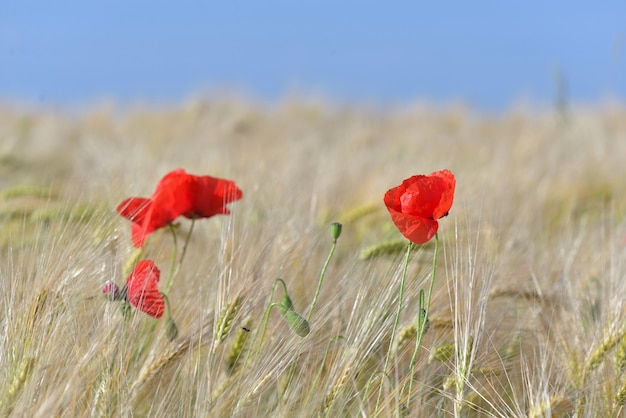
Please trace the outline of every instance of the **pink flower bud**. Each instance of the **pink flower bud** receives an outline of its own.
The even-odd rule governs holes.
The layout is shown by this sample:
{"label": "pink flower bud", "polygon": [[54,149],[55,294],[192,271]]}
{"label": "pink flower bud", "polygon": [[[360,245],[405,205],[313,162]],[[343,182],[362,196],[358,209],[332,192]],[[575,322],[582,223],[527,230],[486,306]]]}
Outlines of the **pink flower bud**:
{"label": "pink flower bud", "polygon": [[113,281],[109,281],[103,286],[102,291],[110,300],[118,300],[120,296],[119,286],[114,282]]}

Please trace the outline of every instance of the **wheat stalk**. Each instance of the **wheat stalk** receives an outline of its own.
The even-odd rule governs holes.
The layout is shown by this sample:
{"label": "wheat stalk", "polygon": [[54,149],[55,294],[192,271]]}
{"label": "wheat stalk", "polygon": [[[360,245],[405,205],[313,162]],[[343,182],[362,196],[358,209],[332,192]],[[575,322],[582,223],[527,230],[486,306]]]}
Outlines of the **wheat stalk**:
{"label": "wheat stalk", "polygon": [[0,411],[2,411],[2,416],[10,416],[20,393],[24,386],[25,382],[33,368],[35,360],[31,358],[24,358],[19,364],[15,372],[13,379],[5,392],[4,399],[0,400]]}
{"label": "wheat stalk", "polygon": [[233,374],[237,369],[240,363],[239,361],[243,352],[250,333],[251,318],[248,318],[243,321],[243,325],[239,328],[235,337],[225,358],[226,369],[229,374]]}
{"label": "wheat stalk", "polygon": [[216,345],[224,341],[228,335],[231,329],[232,324],[234,320],[242,305],[242,301],[240,297],[237,297],[233,302],[229,302],[220,313],[215,330],[214,340]]}
{"label": "wheat stalk", "polygon": [[165,371],[167,367],[171,365],[178,360],[183,357],[183,355],[189,351],[191,341],[191,337],[187,337],[173,348],[168,351],[145,367],[140,375],[133,383],[130,390],[131,397],[135,398],[144,385]]}
{"label": "wheat stalk", "polygon": [[403,254],[401,253],[406,252],[407,246],[407,240],[394,240],[392,241],[387,241],[374,244],[371,245],[362,250],[359,257],[360,260],[367,260],[374,259],[381,256]]}
{"label": "wheat stalk", "polygon": [[326,414],[331,407],[334,402],[339,396],[348,382],[352,372],[353,368],[352,364],[347,364],[343,369],[340,375],[336,379],[333,385],[326,395],[322,404],[322,415],[326,415]]}
{"label": "wheat stalk", "polygon": [[589,355],[585,365],[585,370],[588,372],[595,370],[604,360],[609,352],[623,339],[626,333],[626,326],[618,330],[613,329],[607,334],[600,345]]}

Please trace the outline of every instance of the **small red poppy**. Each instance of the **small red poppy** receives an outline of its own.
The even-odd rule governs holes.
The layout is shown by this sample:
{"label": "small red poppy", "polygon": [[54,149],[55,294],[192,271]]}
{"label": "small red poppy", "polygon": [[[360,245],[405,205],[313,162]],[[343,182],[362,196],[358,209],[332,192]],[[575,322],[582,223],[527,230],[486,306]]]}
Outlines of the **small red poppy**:
{"label": "small red poppy", "polygon": [[160,270],[156,266],[152,260],[141,260],[135,267],[127,279],[126,286],[127,297],[129,302],[138,309],[155,318],[159,318],[163,315],[165,308],[165,301],[158,289],[158,284],[160,277]]}
{"label": "small red poppy", "polygon": [[427,175],[416,175],[404,180],[401,185],[387,191],[384,197],[384,201],[394,223],[401,233],[412,242],[418,244],[426,243],[436,234],[438,227],[438,219],[447,215],[452,205],[456,182],[454,175],[448,170],[443,170]]}
{"label": "small red poppy", "polygon": [[190,175],[180,168],[169,173],[160,180],[153,195],[149,198],[133,197],[126,199],[118,205],[117,210],[120,214],[132,222],[131,228],[133,244],[137,247],[143,247],[146,237],[156,230],[165,226],[180,216],[184,216],[188,218],[205,218],[220,214],[229,214],[230,212],[226,205],[241,198],[242,192],[233,181],[206,176],[200,176]]}

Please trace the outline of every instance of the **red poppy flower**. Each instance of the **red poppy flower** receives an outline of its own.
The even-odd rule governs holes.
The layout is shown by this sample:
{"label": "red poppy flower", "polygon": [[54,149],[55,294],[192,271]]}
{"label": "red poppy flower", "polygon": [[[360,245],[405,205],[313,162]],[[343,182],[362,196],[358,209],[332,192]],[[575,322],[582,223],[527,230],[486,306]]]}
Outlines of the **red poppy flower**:
{"label": "red poppy flower", "polygon": [[138,309],[155,318],[160,318],[164,312],[165,308],[165,301],[158,289],[158,284],[160,277],[160,270],[156,266],[152,260],[141,260],[135,267],[129,276],[126,282],[126,287],[127,297],[130,303]]}
{"label": "red poppy flower", "polygon": [[230,214],[229,210],[226,205],[241,198],[242,192],[233,181],[206,176],[197,176],[188,174],[182,168],[169,173],[160,180],[153,195],[149,198],[133,197],[127,199],[118,205],[117,210],[122,216],[128,219],[133,223],[131,228],[133,244],[137,247],[142,247],[148,235],[156,230],[165,226],[180,216],[184,216],[188,218],[204,218],[219,214]]}
{"label": "red poppy flower", "polygon": [[401,185],[387,191],[384,197],[384,201],[394,223],[401,233],[412,242],[418,244],[426,243],[436,234],[438,227],[438,219],[447,215],[452,205],[456,181],[454,175],[448,170],[443,170],[427,175],[416,175],[404,180]]}

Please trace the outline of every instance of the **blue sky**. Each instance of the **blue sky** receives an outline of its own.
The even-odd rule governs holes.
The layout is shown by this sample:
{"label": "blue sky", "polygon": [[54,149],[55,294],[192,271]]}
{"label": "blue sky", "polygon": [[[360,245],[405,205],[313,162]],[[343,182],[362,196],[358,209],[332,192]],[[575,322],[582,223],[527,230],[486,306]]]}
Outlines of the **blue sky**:
{"label": "blue sky", "polygon": [[561,73],[567,81],[570,101],[597,103],[610,96],[626,101],[626,1],[546,1],[506,2],[489,1],[453,2],[317,0],[265,1],[61,0],[50,1],[0,0],[0,101],[16,100],[25,103],[75,105],[111,98],[121,103],[146,102],[179,102],[187,98],[214,92],[235,91],[257,99],[273,101],[292,94],[320,96],[343,102],[391,103],[463,101],[483,109],[503,109],[520,99],[550,106],[555,96],[555,74]]}

